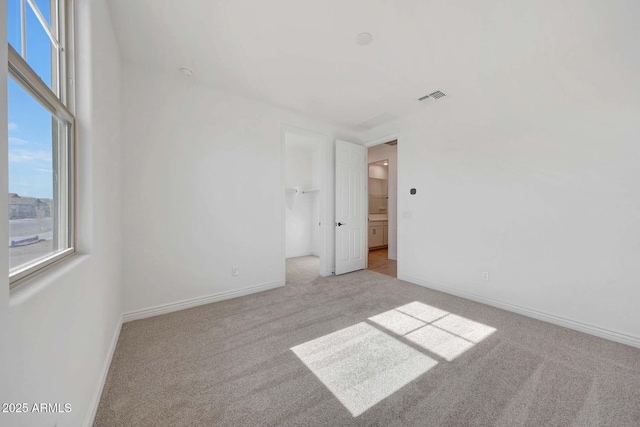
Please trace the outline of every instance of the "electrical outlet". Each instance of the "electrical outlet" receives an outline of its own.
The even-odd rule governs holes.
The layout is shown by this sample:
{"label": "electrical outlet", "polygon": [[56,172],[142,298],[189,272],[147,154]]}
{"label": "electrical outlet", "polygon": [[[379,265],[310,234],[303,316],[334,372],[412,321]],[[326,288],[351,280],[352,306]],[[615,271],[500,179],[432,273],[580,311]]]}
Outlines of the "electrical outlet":
{"label": "electrical outlet", "polygon": [[482,274],[482,279],[486,281],[489,281],[490,279],[490,272],[488,271],[483,271]]}
{"label": "electrical outlet", "polygon": [[238,267],[232,267],[232,276],[237,276],[239,275],[239,271]]}

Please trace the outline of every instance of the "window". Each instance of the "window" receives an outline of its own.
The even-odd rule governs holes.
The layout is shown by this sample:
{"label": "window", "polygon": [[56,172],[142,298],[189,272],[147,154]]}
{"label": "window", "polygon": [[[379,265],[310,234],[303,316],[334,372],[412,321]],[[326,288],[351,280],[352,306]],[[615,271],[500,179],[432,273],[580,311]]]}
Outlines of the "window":
{"label": "window", "polygon": [[74,188],[75,120],[73,113],[73,91],[71,75],[71,44],[65,43],[71,39],[71,0],[7,0],[7,23],[9,48],[8,63],[8,160],[9,182],[8,194],[9,222],[9,276],[12,285],[35,272],[75,253]]}

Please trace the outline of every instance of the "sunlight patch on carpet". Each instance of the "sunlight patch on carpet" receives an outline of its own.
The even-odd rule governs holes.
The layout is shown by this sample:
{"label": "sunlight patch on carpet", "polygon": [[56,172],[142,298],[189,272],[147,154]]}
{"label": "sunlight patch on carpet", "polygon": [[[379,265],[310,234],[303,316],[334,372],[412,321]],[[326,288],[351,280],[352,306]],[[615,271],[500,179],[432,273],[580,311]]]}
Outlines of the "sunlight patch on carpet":
{"label": "sunlight patch on carpet", "polygon": [[496,331],[496,329],[492,327],[476,322],[454,314],[450,314],[434,322],[433,325],[439,328],[461,337],[474,343],[478,343]]}
{"label": "sunlight patch on carpet", "polygon": [[423,348],[434,353],[448,361],[451,361],[474,345],[474,343],[432,326],[428,325],[407,335],[406,338]]}
{"label": "sunlight patch on carpet", "polygon": [[351,413],[354,417],[361,414],[435,366],[439,362],[366,323],[360,323],[355,325],[297,346],[291,349],[300,359]]}
{"label": "sunlight patch on carpet", "polygon": [[396,310],[390,310],[380,314],[367,319],[398,335],[404,335],[421,327],[425,326],[425,323],[415,318],[402,313]]}
{"label": "sunlight patch on carpet", "polygon": [[497,330],[494,328],[416,301],[368,318],[370,322],[390,333],[363,322],[291,348],[298,357],[352,414],[356,417],[419,377],[438,364],[437,360],[423,353],[419,349],[451,362]]}

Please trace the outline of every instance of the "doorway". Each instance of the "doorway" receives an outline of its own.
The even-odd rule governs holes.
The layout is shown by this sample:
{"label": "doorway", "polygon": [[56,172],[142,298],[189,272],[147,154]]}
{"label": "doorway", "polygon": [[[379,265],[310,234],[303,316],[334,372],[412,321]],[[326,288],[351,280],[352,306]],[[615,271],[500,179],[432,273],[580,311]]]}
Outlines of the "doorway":
{"label": "doorway", "polygon": [[312,279],[326,271],[326,238],[324,230],[324,211],[326,195],[324,189],[326,171],[324,150],[325,148],[324,135],[287,125],[282,125],[283,161],[283,182],[284,188],[283,217],[284,223],[283,256],[285,277],[288,281],[293,270],[296,278]]}
{"label": "doorway", "polygon": [[397,139],[374,145],[370,146],[367,151],[368,163],[368,255],[367,269],[397,278],[397,167]]}

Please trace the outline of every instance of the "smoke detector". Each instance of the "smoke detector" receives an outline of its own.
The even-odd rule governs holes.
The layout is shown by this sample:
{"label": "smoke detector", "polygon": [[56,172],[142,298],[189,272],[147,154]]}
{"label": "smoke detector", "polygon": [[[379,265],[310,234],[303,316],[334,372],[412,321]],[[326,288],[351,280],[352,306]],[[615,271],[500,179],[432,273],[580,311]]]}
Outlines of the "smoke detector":
{"label": "smoke detector", "polygon": [[193,76],[194,73],[193,70],[187,67],[182,67],[178,69],[184,76],[189,77]]}
{"label": "smoke detector", "polygon": [[373,36],[369,33],[364,32],[357,35],[356,39],[356,43],[359,45],[364,46],[369,45],[372,41]]}
{"label": "smoke detector", "polygon": [[418,99],[418,101],[428,103],[442,98],[446,96],[443,92],[439,91],[436,91],[428,95],[422,97]]}

